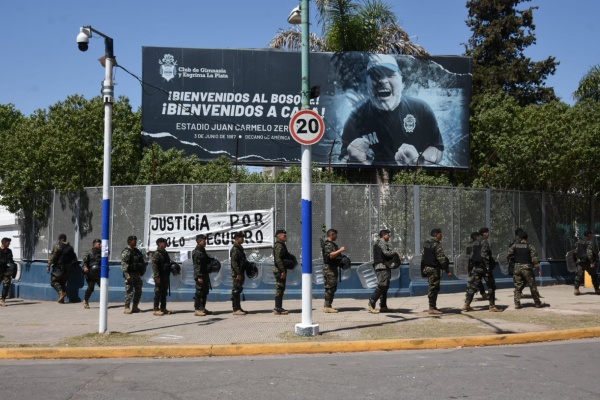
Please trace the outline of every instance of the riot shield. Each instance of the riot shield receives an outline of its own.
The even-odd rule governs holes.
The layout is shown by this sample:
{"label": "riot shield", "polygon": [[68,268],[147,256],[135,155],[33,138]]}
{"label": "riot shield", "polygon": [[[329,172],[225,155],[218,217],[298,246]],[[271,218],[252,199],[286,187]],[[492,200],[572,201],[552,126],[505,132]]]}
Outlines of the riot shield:
{"label": "riot shield", "polygon": [[567,252],[565,256],[567,269],[570,272],[576,272],[577,268],[576,262],[575,255],[573,250],[571,250]]}
{"label": "riot shield", "polygon": [[469,276],[468,265],[469,267],[470,256],[466,254],[462,254],[458,256],[457,256],[455,260],[455,274],[459,279],[468,280]]}

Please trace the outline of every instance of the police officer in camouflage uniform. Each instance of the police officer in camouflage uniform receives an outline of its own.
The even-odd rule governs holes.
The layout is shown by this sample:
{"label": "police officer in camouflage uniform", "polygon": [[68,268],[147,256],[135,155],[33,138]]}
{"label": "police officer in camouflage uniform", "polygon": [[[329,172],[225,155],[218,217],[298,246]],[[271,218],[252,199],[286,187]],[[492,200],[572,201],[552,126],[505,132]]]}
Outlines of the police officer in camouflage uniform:
{"label": "police officer in camouflage uniform", "polygon": [[94,291],[96,285],[100,286],[100,277],[101,255],[101,239],[93,239],[92,249],[88,250],[83,259],[83,273],[87,282],[87,288],[85,292],[83,305],[85,309],[89,309],[89,299]]}
{"label": "police officer in camouflage uniform", "polygon": [[287,241],[287,232],[282,229],[278,229],[275,234],[276,238],[273,248],[274,266],[273,271],[276,281],[275,302],[274,315],[286,315],[290,312],[283,308],[282,304],[284,292],[285,292],[287,271],[286,261],[291,259],[291,256],[287,249],[286,243]]}
{"label": "police officer in camouflage uniform", "polygon": [[59,294],[58,303],[63,304],[66,296],[66,285],[68,280],[68,276],[73,263],[77,262],[77,257],[72,247],[67,240],[67,236],[62,232],[58,237],[58,243],[54,246],[48,261],[47,272],[49,272],[52,265],[53,269],[51,276],[51,285],[56,291]]}
{"label": "police officer in camouflage uniform", "polygon": [[440,315],[443,313],[437,309],[437,299],[440,288],[441,276],[441,269],[446,272],[448,277],[453,276],[449,269],[449,260],[445,255],[441,244],[442,236],[442,231],[438,228],[431,229],[431,237],[425,241],[422,254],[422,273],[427,277],[429,285],[428,292],[429,307],[428,314],[433,315]]}
{"label": "police officer in camouflage uniform", "polygon": [[206,303],[210,288],[209,265],[213,258],[208,255],[205,248],[206,246],[206,237],[203,233],[196,236],[197,247],[192,252],[192,259],[194,267],[194,278],[196,282],[195,287],[196,288],[194,305],[195,311],[194,316],[204,316],[213,314],[212,312],[206,309]]}
{"label": "police officer in camouflage uniform", "polygon": [[8,268],[8,264],[14,262],[13,258],[13,254],[10,248],[11,239],[7,237],[3,237],[1,241],[0,252],[0,280],[2,283],[2,291],[0,303],[0,306],[6,306],[5,300],[8,296],[11,285],[12,278],[12,274],[9,274],[7,270]]}
{"label": "police officer in camouflage uniform", "polygon": [[581,295],[579,288],[584,282],[584,274],[586,270],[591,277],[593,286],[596,294],[600,295],[600,291],[598,277],[596,268],[598,264],[598,249],[593,240],[593,232],[588,230],[584,232],[584,237],[577,241],[573,252],[576,260],[577,268],[574,283],[574,295]]}
{"label": "police officer in camouflage uniform", "polygon": [[507,257],[508,263],[514,263],[514,272],[513,279],[515,287],[514,296],[515,309],[522,309],[521,300],[522,292],[526,284],[530,287],[531,293],[536,308],[543,307],[537,287],[533,269],[535,268],[539,270],[539,275],[541,275],[540,265],[536,251],[532,244],[527,244],[528,234],[522,230],[518,233],[519,241],[511,246],[508,251]]}
{"label": "police officer in camouflage uniform", "polygon": [[[389,230],[383,228],[379,233],[379,240],[373,245],[373,252],[374,260],[373,265],[377,279],[377,286],[369,300],[367,309],[370,313],[391,312],[391,311],[387,306],[387,293],[389,289],[391,276],[391,270],[385,263],[385,261],[389,260],[397,254],[400,256],[399,254],[391,249],[389,242],[391,234]],[[380,300],[380,310],[376,309],[377,300]]]}
{"label": "police officer in camouflage uniform", "polygon": [[[471,276],[472,266],[471,258],[473,245],[479,242],[480,238],[479,230],[471,233],[470,237],[472,241],[466,247],[465,252],[469,257],[469,262],[468,273],[469,277]],[[478,289],[483,300],[487,300],[488,296],[486,292],[484,287],[483,282],[480,282]]]}
{"label": "police officer in camouflage uniform", "polygon": [[336,313],[339,311],[331,306],[337,289],[339,268],[341,264],[342,253],[347,250],[344,246],[340,247],[334,242],[337,240],[337,230],[333,229],[329,229],[326,233],[327,239],[322,244],[323,265],[324,285],[325,289],[324,296],[324,307],[323,311],[326,313]]}
{"label": "police officer in camouflage uniform", "polygon": [[[121,260],[123,275],[125,282],[125,296],[124,313],[128,314],[141,312],[138,306],[142,295],[143,281],[141,277],[145,274],[147,265],[141,252],[137,247],[137,237],[132,235],[127,238],[128,247],[123,250],[121,256]],[[130,305],[133,297],[133,306],[130,310]]]}
{"label": "police officer in camouflage uniform", "polygon": [[246,315],[247,313],[241,306],[241,294],[243,290],[243,286],[245,279],[245,265],[247,262],[245,252],[243,246],[245,239],[243,232],[236,232],[234,235],[234,244],[230,251],[231,269],[231,275],[233,279],[232,286],[231,300],[232,300],[233,315]]}
{"label": "police officer in camouflage uniform", "polygon": [[482,284],[483,279],[488,286],[489,312],[501,312],[501,310],[495,307],[495,291],[496,287],[492,272],[495,261],[493,258],[488,240],[489,236],[489,228],[482,228],[478,233],[482,239],[473,241],[471,245],[471,268],[466,294],[465,303],[462,310],[467,312],[475,310],[470,305],[473,299],[474,295]]}
{"label": "police officer in camouflage uniform", "polygon": [[152,264],[153,278],[155,283],[154,294],[154,302],[153,315],[160,316],[173,314],[166,309],[167,302],[167,297],[170,285],[171,261],[169,254],[166,250],[167,244],[167,240],[164,238],[158,238],[156,241],[157,249],[152,256]]}

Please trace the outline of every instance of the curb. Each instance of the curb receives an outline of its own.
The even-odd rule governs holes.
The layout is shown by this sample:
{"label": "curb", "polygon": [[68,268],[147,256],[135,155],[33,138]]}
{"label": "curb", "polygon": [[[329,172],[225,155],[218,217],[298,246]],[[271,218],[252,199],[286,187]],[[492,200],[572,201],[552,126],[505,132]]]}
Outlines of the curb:
{"label": "curb", "polygon": [[305,343],[279,343],[257,344],[223,345],[158,346],[102,347],[54,348],[0,348],[0,359],[91,359],[114,358],[177,358],[202,357],[247,356],[314,354],[410,350],[442,349],[507,345],[594,338],[600,337],[600,327],[591,328],[499,335],[410,339],[394,339],[363,341]]}

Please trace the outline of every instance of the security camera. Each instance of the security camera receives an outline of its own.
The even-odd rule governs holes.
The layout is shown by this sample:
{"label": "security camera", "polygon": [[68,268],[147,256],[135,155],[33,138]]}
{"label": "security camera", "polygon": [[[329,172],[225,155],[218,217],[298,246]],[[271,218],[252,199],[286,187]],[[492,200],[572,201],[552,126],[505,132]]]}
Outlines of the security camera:
{"label": "security camera", "polygon": [[79,50],[83,52],[87,51],[88,49],[89,38],[92,36],[91,31],[89,28],[81,27],[80,32],[77,37],[77,41]]}

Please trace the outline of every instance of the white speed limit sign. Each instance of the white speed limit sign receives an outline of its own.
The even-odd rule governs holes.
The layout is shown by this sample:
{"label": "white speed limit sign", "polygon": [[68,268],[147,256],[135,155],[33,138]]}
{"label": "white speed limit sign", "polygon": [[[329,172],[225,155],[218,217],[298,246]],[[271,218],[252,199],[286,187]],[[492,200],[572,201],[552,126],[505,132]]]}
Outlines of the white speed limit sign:
{"label": "white speed limit sign", "polygon": [[324,134],[325,128],[323,119],[318,113],[312,110],[301,110],[294,114],[291,119],[289,126],[291,134],[295,141],[303,145],[311,145],[320,141]]}

